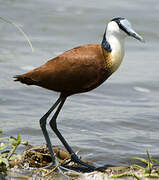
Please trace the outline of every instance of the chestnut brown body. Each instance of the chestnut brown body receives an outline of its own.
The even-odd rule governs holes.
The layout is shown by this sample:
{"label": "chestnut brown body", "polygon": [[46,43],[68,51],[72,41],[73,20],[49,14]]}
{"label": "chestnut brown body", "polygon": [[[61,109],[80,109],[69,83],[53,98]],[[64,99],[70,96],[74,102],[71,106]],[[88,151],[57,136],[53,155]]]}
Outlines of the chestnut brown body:
{"label": "chestnut brown body", "polygon": [[105,81],[111,74],[111,67],[108,67],[106,61],[105,57],[109,57],[109,53],[105,54],[106,56],[104,56],[104,52],[100,44],[88,44],[86,45],[80,46],[67,51],[60,55],[50,60],[43,65],[25,74],[16,76],[16,81],[20,81],[23,83],[30,85],[35,85],[43,87],[54,91],[61,92],[61,95],[68,96],[77,93],[85,92],[91,90],[95,88]]}

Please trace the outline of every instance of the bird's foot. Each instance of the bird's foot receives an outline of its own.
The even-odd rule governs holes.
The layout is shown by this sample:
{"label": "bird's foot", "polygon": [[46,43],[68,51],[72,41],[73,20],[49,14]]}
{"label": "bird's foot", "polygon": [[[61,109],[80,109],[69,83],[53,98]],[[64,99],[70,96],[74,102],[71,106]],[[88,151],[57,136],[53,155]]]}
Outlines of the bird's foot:
{"label": "bird's foot", "polygon": [[106,164],[107,165],[100,166],[95,168],[95,171],[99,171],[104,172],[107,168],[114,167],[116,167],[114,165]]}
{"label": "bird's foot", "polygon": [[[69,169],[81,172],[91,172],[95,170],[96,168],[95,166],[88,164],[84,162],[74,153],[71,155],[71,160],[61,165],[64,167],[68,169]],[[70,162],[73,162],[77,165],[69,165]]]}
{"label": "bird's foot", "polygon": [[71,161],[73,161],[73,162],[85,167],[86,168],[90,171],[94,171],[96,167],[92,165],[88,164],[80,159],[75,153],[71,155]]}
{"label": "bird's foot", "polygon": [[[88,164],[84,162],[80,159],[79,158],[76,154],[72,154],[71,156],[71,160],[68,162],[62,165],[64,167],[68,169],[69,169],[82,172],[88,172],[99,171],[103,172],[104,171],[109,167],[113,167],[113,165],[108,165],[110,164],[98,167],[96,167],[92,165]],[[75,163],[80,165],[81,166],[76,166],[68,165],[71,161]]]}

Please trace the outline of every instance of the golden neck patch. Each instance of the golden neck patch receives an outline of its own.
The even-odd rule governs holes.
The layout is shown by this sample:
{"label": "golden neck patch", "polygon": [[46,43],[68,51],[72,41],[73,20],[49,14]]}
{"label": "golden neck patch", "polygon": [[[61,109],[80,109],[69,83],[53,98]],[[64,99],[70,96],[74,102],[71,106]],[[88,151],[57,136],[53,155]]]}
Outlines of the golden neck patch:
{"label": "golden neck patch", "polygon": [[112,68],[112,64],[113,66],[111,59],[111,53],[107,51],[102,47],[103,55],[105,60],[106,68],[107,69],[111,70]]}

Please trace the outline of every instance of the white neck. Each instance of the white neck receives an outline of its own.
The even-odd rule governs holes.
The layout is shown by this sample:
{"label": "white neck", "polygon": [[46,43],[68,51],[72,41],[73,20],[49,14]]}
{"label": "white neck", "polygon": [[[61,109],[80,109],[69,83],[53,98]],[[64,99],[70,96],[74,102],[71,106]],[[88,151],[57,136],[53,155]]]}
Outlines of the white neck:
{"label": "white neck", "polygon": [[124,33],[120,32],[120,30],[118,26],[115,22],[112,22],[108,24],[106,34],[106,39],[110,45],[112,50],[111,53],[112,68],[113,72],[117,70],[121,63],[124,55],[124,41],[125,37]]}
{"label": "white neck", "polygon": [[121,63],[124,55],[124,39],[122,38],[116,37],[112,35],[110,36],[106,36],[106,38],[110,45],[112,50],[111,55],[112,64],[113,72],[117,70]]}

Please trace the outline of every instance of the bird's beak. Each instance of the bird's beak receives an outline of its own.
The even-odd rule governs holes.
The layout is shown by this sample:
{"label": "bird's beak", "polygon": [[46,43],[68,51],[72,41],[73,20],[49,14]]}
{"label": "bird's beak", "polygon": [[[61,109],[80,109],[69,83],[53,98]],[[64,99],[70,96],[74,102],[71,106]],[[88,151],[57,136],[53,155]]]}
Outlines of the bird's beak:
{"label": "bird's beak", "polygon": [[129,28],[127,29],[128,35],[129,35],[142,42],[144,42],[146,41],[142,38],[144,37],[142,37],[131,28]]}
{"label": "bird's beak", "polygon": [[119,23],[120,28],[128,34],[128,35],[133,37],[138,40],[142,42],[145,42],[143,38],[137,33],[132,29],[131,25],[127,22],[124,21],[126,20],[124,20],[120,21],[120,25]]}

